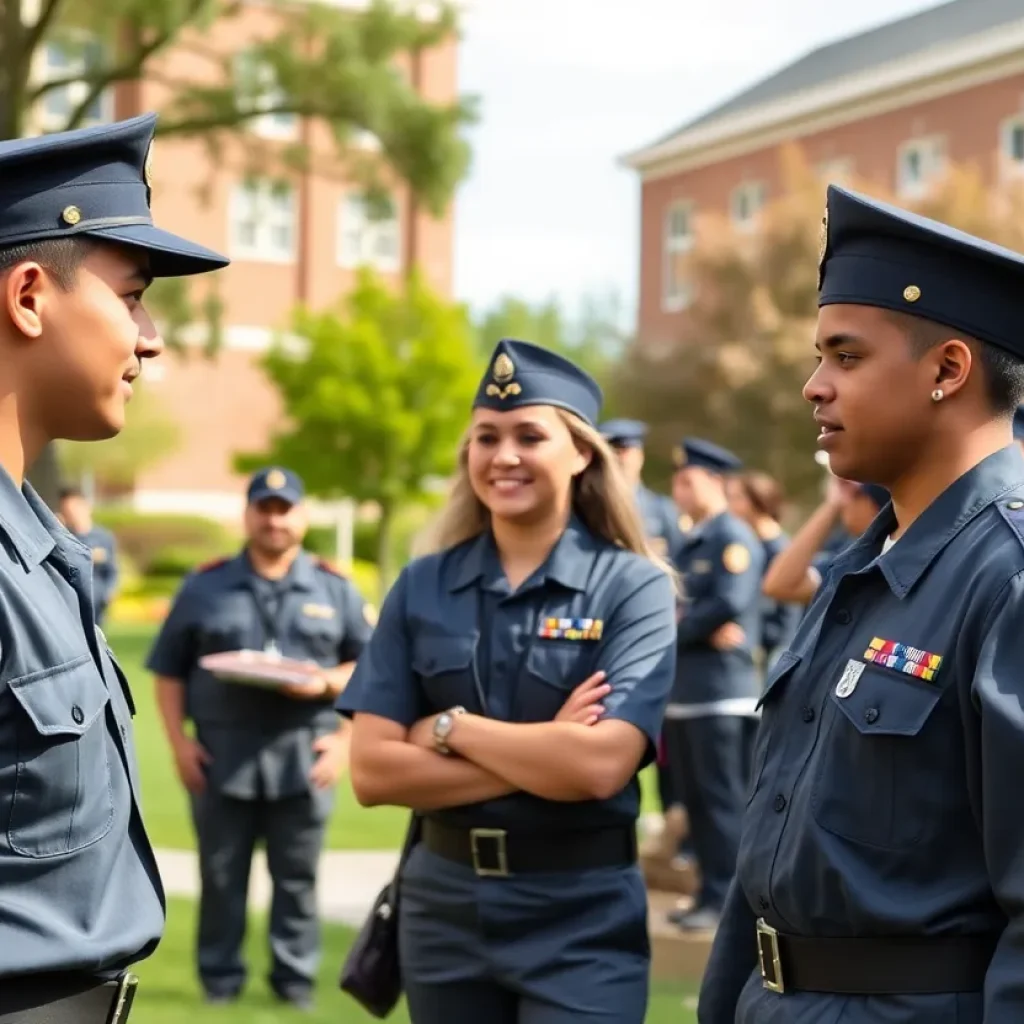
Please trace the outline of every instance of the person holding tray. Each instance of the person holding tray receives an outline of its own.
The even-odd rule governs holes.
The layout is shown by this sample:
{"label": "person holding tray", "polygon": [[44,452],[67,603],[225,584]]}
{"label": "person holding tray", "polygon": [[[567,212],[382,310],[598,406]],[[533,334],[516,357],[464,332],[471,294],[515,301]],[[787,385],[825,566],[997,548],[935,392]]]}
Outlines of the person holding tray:
{"label": "person holding tray", "polygon": [[647,1004],[650,956],[645,885],[636,861],[637,772],[653,760],[675,668],[676,637],[674,573],[649,547],[630,487],[596,427],[603,395],[595,381],[565,358],[524,341],[500,341],[478,390],[452,493],[437,525],[437,550],[408,564],[387,596],[377,628],[336,708],[353,719],[350,780],[361,804],[407,806],[422,815],[421,839],[402,868],[398,922],[402,980],[414,1024],[561,1024],[589,1021],[642,1024]]}
{"label": "person holding tray", "polygon": [[332,708],[370,634],[373,614],[352,582],[301,549],[307,524],[302,480],[290,470],[274,467],[256,473],[249,484],[244,522],[247,541],[242,553],[199,568],[183,583],[149,657],[147,666],[155,673],[158,702],[181,781],[190,795],[200,860],[201,888],[198,939],[198,970],[209,1002],[228,1002],[239,996],[247,974],[240,952],[245,929],[247,888],[254,845],[263,839],[274,889],[270,913],[271,987],[283,1001],[309,1006],[320,952],[315,893],[316,873],[334,786],[343,768],[347,742]]}

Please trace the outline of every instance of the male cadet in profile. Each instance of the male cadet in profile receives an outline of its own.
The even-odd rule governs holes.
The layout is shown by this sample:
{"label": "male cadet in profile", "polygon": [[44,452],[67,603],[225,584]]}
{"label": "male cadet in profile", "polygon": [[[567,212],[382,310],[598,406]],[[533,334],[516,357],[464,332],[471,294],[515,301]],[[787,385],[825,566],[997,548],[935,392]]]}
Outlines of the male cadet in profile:
{"label": "male cadet in profile", "polygon": [[141,817],[129,687],[95,624],[90,548],[70,534],[24,480],[26,470],[52,440],[97,441],[115,436],[125,424],[125,409],[143,361],[162,352],[162,341],[142,302],[152,277],[194,274],[226,266],[224,257],[156,228],[151,220],[148,154],[157,118],[149,114],[129,121],[0,144],[0,695],[0,1022],[21,1024],[124,1024],[135,996],[137,979],[127,968],[152,954],[163,932],[165,905],[158,869]]}
{"label": "male cadet in profile", "polygon": [[671,498],[656,494],[643,484],[641,475],[645,460],[644,445],[648,429],[645,423],[627,419],[609,420],[600,426],[600,432],[615,453],[622,471],[633,488],[648,537],[657,552],[664,557],[669,557],[676,549],[680,540],[679,515]]}
{"label": "male cadet in profile", "polygon": [[729,510],[725,476],[742,468],[739,458],[721,447],[699,439],[686,439],[675,452],[674,498],[695,523],[680,545],[675,562],[683,578],[684,598],[679,624],[676,680],[666,713],[665,730],[676,786],[689,815],[692,839],[701,874],[701,889],[691,912],[673,911],[669,918],[685,930],[713,929],[717,924],[734,872],[749,771],[750,718],[755,715],[760,683],[753,656],[761,637],[761,582],[765,557],[764,548],[752,527]]}
{"label": "male cadet in profile", "polygon": [[[310,1007],[320,948],[315,887],[318,863],[335,784],[345,765],[347,737],[332,704],[346,684],[371,631],[372,611],[349,580],[302,550],[307,518],[302,480],[288,469],[270,468],[252,476],[243,520],[247,543],[240,554],[200,568],[183,583],[147,661],[156,676],[157,699],[181,781],[190,794],[200,860],[201,889],[197,956],[200,979],[210,1003],[230,1002],[239,996],[247,976],[241,948],[246,926],[247,887],[255,844],[264,841],[273,889],[269,927],[272,964],[269,982],[277,998],[303,1008]],[[204,655],[244,650],[260,650],[324,666],[311,682],[266,689],[220,681],[199,665]]]}
{"label": "male cadet in profile", "polygon": [[72,534],[91,550],[93,571],[93,601],[95,621],[98,625],[102,624],[106,611],[115,593],[118,580],[116,541],[111,532],[93,522],[90,504],[80,489],[75,487],[65,487],[60,491],[59,508],[59,518]]}
{"label": "male cadet in profile", "polygon": [[1012,438],[1012,414],[1024,397],[1024,257],[866,196],[829,185],[821,242],[815,369],[802,390],[836,476],[886,487],[892,497],[864,533],[834,559],[796,634],[767,678],[736,875],[703,979],[698,1015],[701,1024],[1020,1024],[1024,1017],[1024,627],[1024,457]]}

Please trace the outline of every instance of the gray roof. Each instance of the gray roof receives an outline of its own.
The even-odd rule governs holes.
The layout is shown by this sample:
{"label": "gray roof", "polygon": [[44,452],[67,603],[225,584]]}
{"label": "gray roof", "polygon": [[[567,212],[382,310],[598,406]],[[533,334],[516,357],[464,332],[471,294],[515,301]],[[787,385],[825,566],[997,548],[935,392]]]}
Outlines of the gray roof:
{"label": "gray roof", "polygon": [[1024,18],[1024,0],[953,0],[943,4],[820,47],[661,138],[654,145],[667,141],[682,132],[745,109],[752,108],[854,74],[1020,20]]}

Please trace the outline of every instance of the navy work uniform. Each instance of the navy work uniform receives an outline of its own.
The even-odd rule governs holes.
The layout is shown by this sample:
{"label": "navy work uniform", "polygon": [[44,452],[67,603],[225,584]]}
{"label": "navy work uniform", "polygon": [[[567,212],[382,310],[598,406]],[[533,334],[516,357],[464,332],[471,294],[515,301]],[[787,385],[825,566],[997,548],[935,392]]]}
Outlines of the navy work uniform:
{"label": "navy work uniform", "polygon": [[[860,538],[834,560],[794,639],[769,678],[754,756],[754,783],[744,824],[737,874],[702,987],[700,1024],[875,1024],[1010,1024],[1024,1019],[1024,865],[1020,785],[1024,764],[1024,461],[1016,445],[1007,445],[955,480],[892,544],[895,517],[888,505]],[[894,208],[830,187],[821,304],[840,302],[911,311],[1023,358],[1019,308],[1024,258]]]}
{"label": "navy work uniform", "polygon": [[94,610],[97,624],[102,624],[104,617],[117,588],[118,578],[117,552],[115,539],[112,533],[105,528],[95,524],[85,533],[77,538],[89,547],[91,553],[93,566],[93,594]]}
{"label": "navy work uniform", "polygon": [[[689,815],[692,839],[703,879],[695,908],[702,914],[672,915],[680,923],[693,928],[711,923],[722,907],[733,876],[749,770],[749,755],[760,685],[754,658],[761,636],[761,584],[765,551],[755,532],[745,521],[726,510],[696,524],[684,539],[675,561],[683,580],[684,599],[678,626],[678,658],[675,682],[666,715],[669,754],[680,793]],[[742,466],[736,455],[701,439],[686,439],[676,451],[676,466],[698,466],[719,474],[737,471]],[[744,632],[743,642],[729,650],[718,650],[712,643],[712,635],[726,623],[736,623]]]}
{"label": "navy work uniform", "polygon": [[[70,534],[26,483],[22,488],[0,469],[0,868],[0,1020],[29,1024],[119,1024],[126,1019],[137,979],[125,969],[154,952],[164,927],[164,893],[139,809],[140,788],[131,721],[134,709],[128,683],[95,623],[90,549]],[[0,143],[0,252],[37,240],[82,235],[147,250],[155,276],[197,273],[226,265],[224,258],[153,227],[145,169],[156,118],[148,116],[100,127]]]}
{"label": "navy work uniform", "polygon": [[[782,602],[762,596],[761,601],[761,645],[766,665],[771,665],[786,647],[795,631],[804,610],[800,605],[789,602]],[[765,574],[772,562],[788,545],[790,537],[777,525],[775,530],[767,534],[759,534],[764,554],[763,571]]]}
{"label": "navy work uniform", "polygon": [[[647,1011],[649,952],[645,885],[636,863],[636,823],[641,793],[635,776],[619,794],[604,800],[559,803],[522,792],[481,803],[426,813],[423,842],[414,849],[403,877],[399,923],[401,967],[412,1020],[419,1024],[566,1024],[585,1021],[641,1024]],[[508,722],[551,722],[574,689],[598,668],[607,672],[612,692],[604,701],[607,717],[631,722],[649,738],[647,762],[653,757],[675,663],[674,595],[670,577],[647,560],[599,537],[574,516],[542,567],[512,592],[490,532],[407,565],[383,605],[378,626],[337,706],[344,715],[365,711],[411,727],[417,720],[456,706]],[[475,405],[501,410],[531,405],[558,405],[593,423],[599,410],[600,392],[595,382],[561,357],[526,343],[502,341]]]}
{"label": "navy work uniform", "polygon": [[[197,967],[210,996],[232,997],[242,989],[246,975],[241,948],[245,930],[247,889],[253,852],[258,840],[264,842],[273,889],[269,927],[272,962],[270,985],[283,998],[308,997],[318,965],[320,948],[315,889],[317,868],[334,789],[317,789],[310,781],[316,738],[335,732],[339,723],[331,700],[295,700],[277,692],[219,681],[198,664],[205,655],[234,650],[276,650],[285,657],[313,661],[327,668],[358,658],[371,631],[365,603],[354,584],[324,563],[301,551],[284,578],[272,581],[256,573],[245,552],[201,568],[184,581],[146,663],[155,674],[178,680],[187,688],[186,710],[200,744],[211,756],[204,792],[192,797],[193,820],[198,841],[202,882]],[[290,471],[273,469],[254,476],[247,495],[250,502],[276,497],[292,503],[302,500],[302,482]]]}

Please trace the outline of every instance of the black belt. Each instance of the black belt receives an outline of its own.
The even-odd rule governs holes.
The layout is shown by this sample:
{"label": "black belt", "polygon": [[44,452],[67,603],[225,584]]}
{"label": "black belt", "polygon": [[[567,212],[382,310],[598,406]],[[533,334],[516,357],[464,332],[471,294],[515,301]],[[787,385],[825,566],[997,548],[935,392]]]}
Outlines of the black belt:
{"label": "black belt", "polygon": [[128,1019],[138,983],[137,977],[128,971],[115,980],[103,981],[79,974],[39,974],[0,979],[0,1024],[111,1024],[124,1024]]}
{"label": "black belt", "polygon": [[512,874],[569,871],[629,865],[636,861],[637,850],[635,830],[629,826],[557,833],[519,833],[487,828],[465,829],[442,824],[426,818],[423,823],[422,841],[427,849],[441,857],[473,868],[478,876],[504,877]]}
{"label": "black belt", "polygon": [[764,987],[778,993],[801,991],[845,995],[898,995],[978,992],[982,990],[989,965],[999,939],[999,934],[928,936],[812,937],[780,934],[761,919],[756,923],[759,963]]}

